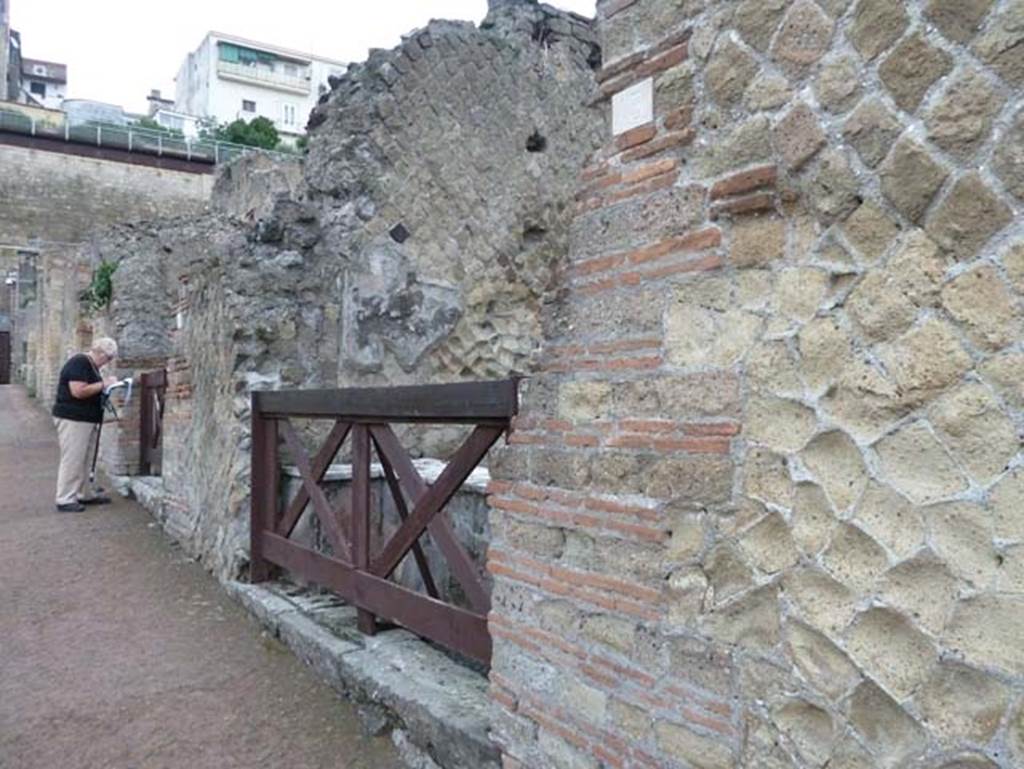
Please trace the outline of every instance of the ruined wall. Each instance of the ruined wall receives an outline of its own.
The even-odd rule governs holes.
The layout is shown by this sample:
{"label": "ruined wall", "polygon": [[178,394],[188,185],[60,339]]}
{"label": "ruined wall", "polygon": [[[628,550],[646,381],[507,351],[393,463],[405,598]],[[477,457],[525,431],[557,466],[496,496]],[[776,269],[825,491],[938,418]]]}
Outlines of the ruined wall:
{"label": "ruined wall", "polygon": [[587,106],[599,53],[589,21],[531,3],[499,3],[478,29],[468,22],[435,22],[409,36],[395,51],[374,51],[366,63],[351,67],[311,116],[310,147],[305,174],[311,203],[319,209],[323,233],[322,255],[337,272],[340,319],[339,384],[393,384],[495,377],[529,369],[540,338],[539,311],[565,254],[570,213],[568,205],[577,171],[600,137],[600,119]]}
{"label": "ruined wall", "polygon": [[[592,93],[597,47],[588,21],[527,2],[498,7],[478,29],[469,23],[433,22],[392,51],[375,51],[365,65],[351,67],[313,114],[310,148],[301,167],[248,158],[226,168],[218,178],[209,215],[173,226],[157,221],[147,241],[107,245],[107,251],[135,261],[131,276],[151,275],[150,266],[165,261],[174,320],[164,441],[165,526],[221,577],[235,577],[246,567],[248,546],[249,392],[254,389],[424,382],[506,375],[529,368],[541,336],[539,314],[565,257],[574,180],[601,132],[600,115],[585,103]],[[148,283],[122,273],[115,290],[114,322],[118,329],[159,327],[158,315],[143,312]],[[443,456],[461,430],[402,435],[415,453]]]}
{"label": "ruined wall", "polygon": [[199,212],[209,198],[214,179],[209,173],[193,173],[0,144],[0,166],[4,171],[0,178],[0,244],[29,245],[34,241],[54,243],[78,243],[86,241],[91,233],[106,225],[136,219]]}
{"label": "ruined wall", "polygon": [[[495,581],[493,694],[506,767],[770,767],[1006,769],[1024,764],[1024,472],[1021,468],[1022,382],[1022,99],[1024,6],[1019,2],[923,0],[608,0],[598,6],[606,62],[598,78],[607,99],[652,77],[653,118],[610,136],[581,178],[565,297],[549,317],[545,372],[530,382],[516,441],[494,466],[491,568]],[[632,106],[648,104],[640,84]]]}

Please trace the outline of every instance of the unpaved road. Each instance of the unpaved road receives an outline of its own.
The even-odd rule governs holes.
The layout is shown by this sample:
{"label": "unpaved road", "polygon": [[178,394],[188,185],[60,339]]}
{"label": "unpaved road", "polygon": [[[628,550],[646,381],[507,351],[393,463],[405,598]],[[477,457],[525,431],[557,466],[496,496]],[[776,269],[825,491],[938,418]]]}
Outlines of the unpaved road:
{"label": "unpaved road", "polygon": [[354,709],[317,680],[279,644],[262,636],[259,630],[200,567],[184,558],[136,503],[123,500],[79,514],[56,514],[53,501],[58,451],[51,419],[17,387],[0,385],[0,769],[310,768],[395,769],[400,766],[390,742],[361,736]]}

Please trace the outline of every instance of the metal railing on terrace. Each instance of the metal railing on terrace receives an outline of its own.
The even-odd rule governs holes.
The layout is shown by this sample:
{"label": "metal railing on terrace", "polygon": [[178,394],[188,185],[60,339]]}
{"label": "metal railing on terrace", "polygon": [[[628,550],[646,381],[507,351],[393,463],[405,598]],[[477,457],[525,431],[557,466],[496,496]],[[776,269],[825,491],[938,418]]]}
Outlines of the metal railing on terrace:
{"label": "metal railing on terrace", "polygon": [[217,64],[217,71],[219,75],[257,82],[264,85],[282,88],[304,94],[308,94],[311,89],[311,79],[307,76],[289,75],[257,66],[219,60]]}
{"label": "metal railing on terrace", "polygon": [[171,133],[132,125],[126,126],[104,123],[73,125],[67,121],[57,122],[37,119],[18,112],[0,109],[0,131],[59,140],[70,143],[109,148],[203,163],[216,164],[225,163],[247,152],[260,152],[273,155],[289,155],[280,152],[220,141],[205,139],[192,139]]}

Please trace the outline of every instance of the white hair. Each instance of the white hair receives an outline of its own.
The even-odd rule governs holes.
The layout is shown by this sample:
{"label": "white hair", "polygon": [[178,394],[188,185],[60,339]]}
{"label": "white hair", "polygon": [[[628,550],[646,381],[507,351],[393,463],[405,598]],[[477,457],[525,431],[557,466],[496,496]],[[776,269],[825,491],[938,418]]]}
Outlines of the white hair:
{"label": "white hair", "polygon": [[106,337],[102,337],[93,341],[90,350],[93,352],[103,353],[109,360],[117,357],[118,349],[117,343],[113,339]]}

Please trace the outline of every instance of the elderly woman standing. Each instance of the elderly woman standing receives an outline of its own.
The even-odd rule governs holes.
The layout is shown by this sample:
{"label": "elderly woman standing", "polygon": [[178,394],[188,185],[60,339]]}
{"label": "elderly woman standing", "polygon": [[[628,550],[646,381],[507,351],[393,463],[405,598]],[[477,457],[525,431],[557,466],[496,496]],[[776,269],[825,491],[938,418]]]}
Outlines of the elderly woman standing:
{"label": "elderly woman standing", "polygon": [[110,498],[98,496],[95,489],[86,490],[91,449],[94,443],[95,433],[103,419],[102,395],[104,388],[116,382],[116,377],[100,375],[100,370],[117,356],[117,343],[107,337],[94,340],[89,352],[72,355],[61,369],[55,404],[52,410],[60,445],[60,462],[56,500],[57,510],[61,512],[80,512],[86,509],[84,505],[110,503]]}

